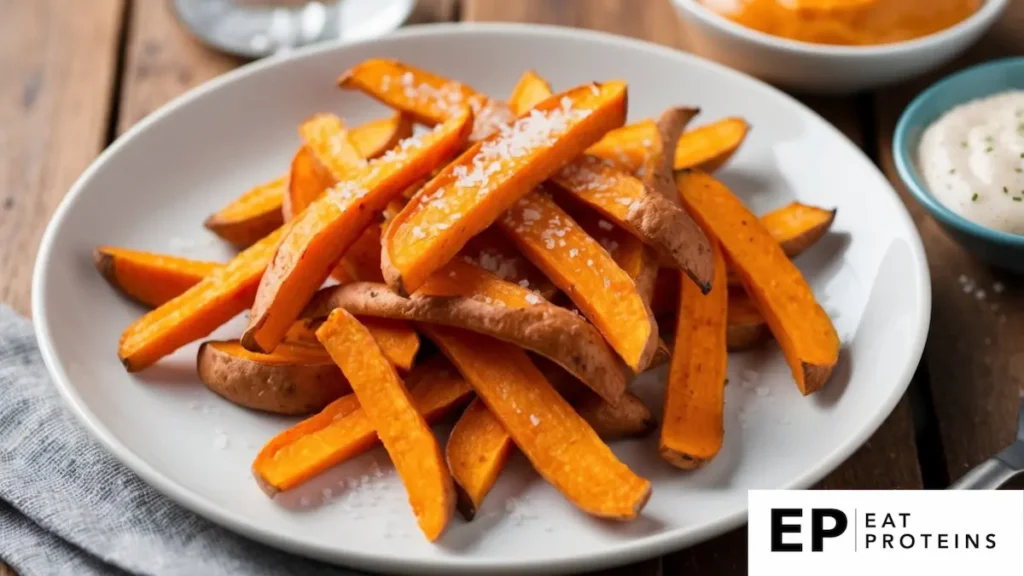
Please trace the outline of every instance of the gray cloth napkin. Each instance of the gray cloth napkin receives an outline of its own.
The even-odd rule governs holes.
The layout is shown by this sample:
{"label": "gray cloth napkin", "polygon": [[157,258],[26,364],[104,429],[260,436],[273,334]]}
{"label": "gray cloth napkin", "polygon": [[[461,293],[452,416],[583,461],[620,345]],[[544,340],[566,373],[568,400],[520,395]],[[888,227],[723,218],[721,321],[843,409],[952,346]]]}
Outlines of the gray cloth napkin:
{"label": "gray cloth napkin", "polygon": [[223,529],[191,513],[157,493],[96,444],[65,407],[43,364],[30,322],[0,304],[0,558],[22,576],[135,574],[199,576],[242,575],[309,575],[358,576],[356,572],[322,564],[274,550]]}

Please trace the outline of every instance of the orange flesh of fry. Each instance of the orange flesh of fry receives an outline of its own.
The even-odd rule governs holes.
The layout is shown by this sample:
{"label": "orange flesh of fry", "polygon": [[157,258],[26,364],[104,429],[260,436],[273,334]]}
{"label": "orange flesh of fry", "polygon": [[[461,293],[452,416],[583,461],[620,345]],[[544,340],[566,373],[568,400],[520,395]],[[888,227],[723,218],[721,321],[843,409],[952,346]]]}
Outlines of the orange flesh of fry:
{"label": "orange flesh of fry", "polygon": [[423,416],[417,409],[412,398],[391,364],[385,358],[366,329],[352,316],[339,308],[334,311],[316,334],[349,381],[361,407],[391,458],[406,488],[412,508],[422,531],[429,541],[435,541],[444,530],[454,510],[455,496],[452,481],[437,441]]}
{"label": "orange flesh of fry", "polygon": [[287,177],[281,177],[272,181],[256,186],[207,219],[203,225],[225,240],[240,248],[248,247],[283,224],[280,208],[288,186]]}
{"label": "orange flesh of fry", "polygon": [[420,341],[417,333],[405,322],[385,318],[363,317],[358,320],[365,326],[386,357],[395,367],[404,372],[408,372],[412,369],[415,357],[420,347]]}
{"label": "orange flesh of fry", "polygon": [[804,394],[809,394],[819,389],[827,381],[838,358],[840,342],[831,320],[816,300],[806,280],[757,218],[722,184],[707,174],[694,171],[679,173],[677,181],[680,196],[695,219],[720,242],[733,268],[740,277],[749,295],[753,298],[785,355],[799,389]]}
{"label": "orange flesh of fry", "polygon": [[296,152],[291,164],[287,192],[282,207],[282,212],[286,221],[290,221],[317,198],[326,190],[335,185],[336,181],[308,146],[303,146]]}
{"label": "orange flesh of fry", "polygon": [[128,371],[133,372],[143,369],[182,346],[207,335],[248,307],[253,301],[261,277],[287,227],[283,226],[237,255],[227,264],[212,273],[180,295],[148,313],[128,327],[121,336],[118,355]]}
{"label": "orange flesh of fry", "polygon": [[559,203],[584,231],[594,239],[613,259],[618,266],[632,278],[637,285],[638,292],[647,304],[652,302],[658,263],[656,255],[648,251],[643,243],[630,233],[606,220],[600,213],[570,198],[563,197]]}
{"label": "orange flesh of fry", "polygon": [[462,296],[486,298],[490,301],[497,301],[508,308],[521,308],[540,303],[541,299],[526,288],[504,281],[474,265],[460,260],[452,260],[443,268],[429,278],[414,295],[432,296]]}
{"label": "orange flesh of fry", "polygon": [[279,365],[320,362],[330,362],[331,358],[319,343],[315,346],[299,343],[283,343],[270,354],[255,353],[245,349],[236,341],[209,341],[208,345],[231,356],[264,364]]}
{"label": "orange flesh of fry", "polygon": [[499,226],[528,258],[565,292],[595,326],[635,373],[642,372],[650,362],[656,349],[658,336],[652,313],[638,291],[635,283],[614,261],[611,256],[544,193],[533,193],[520,199],[499,219]]}
{"label": "orange flesh of fry", "polygon": [[[681,170],[691,168],[709,172],[716,170],[728,160],[743,142],[750,126],[741,118],[730,117],[685,132],[676,144],[674,170]],[[634,172],[642,166],[646,151],[657,130],[654,121],[645,120],[610,132],[600,141],[587,150],[587,153],[609,160],[621,169]]]}
{"label": "orange flesh of fry", "polygon": [[794,202],[759,217],[761,222],[787,255],[792,258],[800,254],[820,239],[828,229],[835,217],[836,211]]}
{"label": "orange flesh of fry", "polygon": [[251,312],[250,323],[241,340],[244,347],[256,351],[273,350],[315,291],[323,282],[347,249],[390,199],[410,184],[450,157],[465,142],[472,119],[469,110],[421,137],[404,141],[396,150],[373,161],[359,177],[340,183],[322,196],[298,215],[285,235],[262,279]]}
{"label": "orange flesh of fry", "polygon": [[412,120],[406,115],[399,112],[390,117],[374,120],[363,124],[351,130],[348,137],[361,157],[368,160],[379,156],[398,145],[399,141],[412,136],[413,132]]}
{"label": "orange flesh of fry", "polygon": [[542,297],[549,300],[557,293],[557,289],[543,273],[521,254],[518,250],[497,228],[492,226],[471,239],[460,254],[463,258],[506,281],[533,290]]}
{"label": "orange flesh of fry", "polygon": [[[335,401],[319,413],[280,433],[266,444],[254,461],[253,472],[258,483],[270,495],[293,488],[334,466],[368,450],[378,442],[377,434],[353,393]],[[472,390],[453,367],[441,357],[416,367],[407,379],[407,385],[416,407],[428,422],[436,421],[472,395]]]}
{"label": "orange flesh of fry", "polygon": [[368,226],[345,253],[341,265],[349,277],[354,281],[373,282],[383,282],[380,263],[380,253],[381,225],[374,223]]}
{"label": "orange flesh of fry", "polygon": [[587,149],[586,153],[610,161],[617,167],[628,172],[636,172],[643,164],[653,140],[657,133],[657,127],[654,121],[649,118],[608,132],[602,139]]}
{"label": "orange flesh of fry", "polygon": [[392,60],[380,59],[370,59],[345,72],[338,80],[339,86],[346,89],[358,89],[392,108],[404,112],[419,122],[428,125],[444,122],[459,111],[461,107],[468,106],[474,114],[475,121],[470,141],[477,141],[489,136],[501,125],[510,122],[513,118],[511,111],[505,106],[488,98],[464,84]]}
{"label": "orange flesh of fry", "polygon": [[732,117],[714,122],[684,133],[676,145],[674,168],[680,170],[691,168],[708,172],[713,172],[722,166],[734,153],[742,143],[749,129],[748,125],[742,118]]}
{"label": "orange flesh of fry", "polygon": [[[101,273],[119,290],[145,304],[156,307],[178,296],[224,266],[218,263],[197,261],[151,253],[108,247],[101,247],[96,250],[96,264]],[[370,317],[362,320],[390,361],[403,371],[409,371],[419,348],[419,337],[409,325],[401,321]],[[320,345],[313,334],[303,322],[297,322],[288,329],[284,341]]]}
{"label": "orange flesh of fry", "polygon": [[331,114],[317,114],[300,125],[299,132],[304,144],[327,170],[335,181],[342,181],[358,175],[366,166],[366,161],[350,140],[349,134],[340,118]]}
{"label": "orange flesh of fry", "polygon": [[608,130],[622,124],[625,116],[626,88],[620,81],[579,87],[545,101],[498,133],[475,145],[422,188],[388,227],[384,237],[383,260],[386,281],[400,293],[412,293],[433,272],[460,251],[468,240],[489,226],[520,197],[528,192]]}
{"label": "orange flesh of fry", "polygon": [[222,265],[214,262],[195,261],[171,256],[106,246],[101,246],[94,251],[94,260],[97,270],[116,288],[135,300],[152,307],[157,307],[186,291]]}
{"label": "orange flesh of fry", "polygon": [[728,296],[724,258],[716,242],[711,242],[715,271],[711,292],[704,296],[692,282],[681,281],[680,300],[674,347],[669,375],[665,390],[664,413],[659,445],[659,452],[666,461],[680,468],[698,467],[715,456],[721,449],[724,431],[723,417],[725,380],[727,376],[727,348],[726,335]]}
{"label": "orange flesh of fry", "polygon": [[519,116],[530,110],[536,105],[551,96],[552,92],[549,84],[533,70],[527,70],[522,76],[513,90],[508,103],[510,109],[514,115]]}
{"label": "orange flesh of fry", "polygon": [[599,517],[621,519],[634,519],[649,499],[651,488],[650,482],[636,475],[618,459],[590,427],[553,388],[520,348],[488,338],[434,325],[423,328],[459,370],[541,476],[553,485],[582,510]]}
{"label": "orange flesh of fry", "polygon": [[501,424],[478,397],[465,410],[453,428],[446,444],[446,457],[449,469],[456,484],[457,498],[457,509],[466,520],[472,519],[504,467],[513,444],[512,439]]}

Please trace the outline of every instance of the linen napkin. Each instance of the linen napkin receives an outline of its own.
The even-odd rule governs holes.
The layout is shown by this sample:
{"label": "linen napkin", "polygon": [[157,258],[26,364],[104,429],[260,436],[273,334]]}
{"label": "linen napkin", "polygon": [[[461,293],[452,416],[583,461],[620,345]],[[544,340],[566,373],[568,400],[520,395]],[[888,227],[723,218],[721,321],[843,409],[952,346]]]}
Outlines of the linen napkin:
{"label": "linen napkin", "polygon": [[149,487],[93,441],[66,408],[51,381],[38,350],[31,323],[6,306],[0,304],[0,558],[21,576],[139,574],[159,576],[284,575],[359,576],[356,571],[330,566],[277,551],[223,529],[178,506]]}

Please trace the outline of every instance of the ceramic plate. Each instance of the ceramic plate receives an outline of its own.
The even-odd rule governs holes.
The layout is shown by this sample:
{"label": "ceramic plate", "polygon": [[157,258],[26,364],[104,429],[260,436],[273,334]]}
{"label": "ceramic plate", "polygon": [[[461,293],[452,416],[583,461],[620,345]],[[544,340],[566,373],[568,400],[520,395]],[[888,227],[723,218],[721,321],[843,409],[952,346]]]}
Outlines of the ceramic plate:
{"label": "ceramic plate", "polygon": [[[45,234],[35,272],[33,311],[43,354],[63,397],[100,442],[154,487],[198,513],[257,540],[304,555],[373,570],[460,573],[581,570],[631,562],[698,543],[744,522],[749,488],[808,487],[850,456],[886,418],[905,390],[921,354],[929,320],[930,287],[924,254],[912,221],[887,181],[852,143],[813,112],[781,92],[741,74],[671,49],[602,34],[539,26],[497,25],[441,25],[407,30],[382,40],[314,49],[246,66],[192,91],[144,120],[102,154],[68,193]],[[283,173],[299,142],[295,126],[315,111],[331,111],[356,124],[388,113],[365,95],[337,90],[335,80],[340,72],[369,57],[394,57],[467,83],[487,93],[505,98],[523,71],[533,67],[559,90],[593,80],[628,80],[630,120],[653,116],[668,105],[700,105],[699,123],[740,114],[754,127],[745,144],[720,175],[758,214],[794,200],[839,209],[832,233],[797,260],[821,302],[834,319],[844,347],[829,386],[811,397],[801,397],[777,348],[770,344],[757,351],[730,356],[725,443],[720,455],[701,471],[684,472],[668,466],[656,455],[656,438],[614,443],[615,453],[654,484],[653,496],[640,519],[630,523],[598,522],[575,509],[516,456],[471,524],[456,518],[438,544],[429,544],[419,533],[401,485],[382,450],[374,450],[273,501],[267,498],[250,477],[249,467],[261,444],[293,421],[237,408],[208,392],[195,376],[196,345],[188,346],[141,374],[126,374],[115,353],[120,333],[143,312],[111,290],[92,267],[92,247],[110,244],[223,262],[233,251],[202,227],[202,220],[247,188]],[[638,379],[637,392],[659,414],[663,370]],[[242,318],[220,329],[214,337],[238,336]]]}

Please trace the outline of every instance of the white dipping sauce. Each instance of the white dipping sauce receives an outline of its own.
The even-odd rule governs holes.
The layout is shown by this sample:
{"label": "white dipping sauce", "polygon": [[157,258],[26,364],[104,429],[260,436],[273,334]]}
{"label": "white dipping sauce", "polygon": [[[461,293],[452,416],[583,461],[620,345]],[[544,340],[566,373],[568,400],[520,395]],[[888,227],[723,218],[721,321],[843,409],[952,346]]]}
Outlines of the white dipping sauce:
{"label": "white dipping sauce", "polygon": [[950,110],[926,129],[918,150],[918,164],[928,187],[933,196],[949,209],[976,223],[993,229],[1016,234],[1024,234],[1024,90],[1014,90],[966,103]]}

